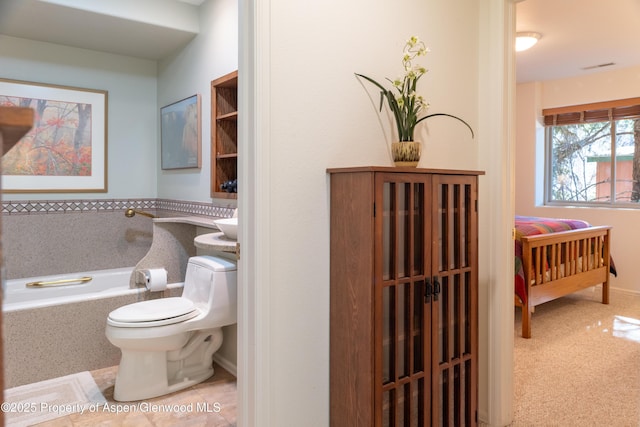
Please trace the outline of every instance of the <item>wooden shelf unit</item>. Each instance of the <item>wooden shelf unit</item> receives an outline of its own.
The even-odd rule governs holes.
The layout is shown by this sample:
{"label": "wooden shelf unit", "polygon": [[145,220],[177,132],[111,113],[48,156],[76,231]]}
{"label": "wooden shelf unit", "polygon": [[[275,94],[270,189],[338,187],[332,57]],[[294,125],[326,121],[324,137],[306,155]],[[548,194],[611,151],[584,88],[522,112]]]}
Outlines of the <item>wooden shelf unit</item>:
{"label": "wooden shelf unit", "polygon": [[2,151],[0,153],[2,155],[8,152],[32,127],[34,119],[34,111],[30,108],[8,107],[0,107],[0,138]]}
{"label": "wooden shelf unit", "polygon": [[330,178],[330,427],[477,426],[478,333],[477,210],[478,175],[483,172],[377,167],[329,169]]}
{"label": "wooden shelf unit", "polygon": [[211,82],[211,163],[211,198],[237,198],[237,193],[230,193],[221,189],[221,185],[225,182],[237,179],[237,154],[238,150],[237,139],[237,125],[238,111],[237,94],[238,72],[234,71]]}

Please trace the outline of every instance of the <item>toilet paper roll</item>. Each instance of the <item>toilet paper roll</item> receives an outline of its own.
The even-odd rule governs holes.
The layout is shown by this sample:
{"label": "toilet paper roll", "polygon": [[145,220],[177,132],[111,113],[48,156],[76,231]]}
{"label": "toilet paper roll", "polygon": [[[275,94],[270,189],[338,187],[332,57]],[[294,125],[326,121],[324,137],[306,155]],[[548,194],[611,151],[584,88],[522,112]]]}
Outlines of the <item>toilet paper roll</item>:
{"label": "toilet paper roll", "polygon": [[162,291],[167,289],[167,271],[163,268],[156,269],[149,269],[145,271],[147,281],[146,286],[150,291]]}

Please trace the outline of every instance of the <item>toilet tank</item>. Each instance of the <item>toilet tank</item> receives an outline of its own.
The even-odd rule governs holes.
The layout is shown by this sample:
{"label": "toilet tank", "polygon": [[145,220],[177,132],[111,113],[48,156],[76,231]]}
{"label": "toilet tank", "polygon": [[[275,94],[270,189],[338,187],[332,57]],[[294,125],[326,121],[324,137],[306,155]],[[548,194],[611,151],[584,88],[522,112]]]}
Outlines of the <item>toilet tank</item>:
{"label": "toilet tank", "polygon": [[201,310],[207,313],[207,317],[214,317],[227,324],[236,323],[237,301],[237,267],[234,262],[223,258],[203,255],[189,258],[187,267],[182,297],[190,300]]}

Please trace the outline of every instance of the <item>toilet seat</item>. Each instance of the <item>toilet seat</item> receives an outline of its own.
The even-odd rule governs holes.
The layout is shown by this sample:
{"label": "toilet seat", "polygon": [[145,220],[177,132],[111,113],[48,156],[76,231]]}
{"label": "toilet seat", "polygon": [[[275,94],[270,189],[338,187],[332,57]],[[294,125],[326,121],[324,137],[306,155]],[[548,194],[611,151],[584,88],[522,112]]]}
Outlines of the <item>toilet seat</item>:
{"label": "toilet seat", "polygon": [[171,297],[138,302],[124,306],[112,311],[109,315],[107,320],[107,324],[118,327],[138,328],[169,325],[182,322],[196,317],[200,312],[191,300],[179,297]]}

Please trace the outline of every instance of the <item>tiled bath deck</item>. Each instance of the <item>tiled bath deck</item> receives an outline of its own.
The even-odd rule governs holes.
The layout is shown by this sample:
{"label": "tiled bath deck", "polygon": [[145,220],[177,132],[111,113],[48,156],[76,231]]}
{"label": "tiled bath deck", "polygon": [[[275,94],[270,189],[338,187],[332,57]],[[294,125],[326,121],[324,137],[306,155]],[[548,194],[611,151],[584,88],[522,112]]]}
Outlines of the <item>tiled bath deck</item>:
{"label": "tiled bath deck", "polygon": [[[39,427],[114,426],[156,427],[173,426],[203,426],[223,427],[236,426],[236,378],[217,364],[214,364],[215,373],[209,380],[181,391],[151,399],[145,400],[141,410],[125,411],[134,407],[137,402],[117,402],[113,400],[113,392],[117,367],[106,368],[90,372],[108,403],[112,411],[78,414],[74,414],[38,424]],[[116,413],[119,407],[123,412]]]}

